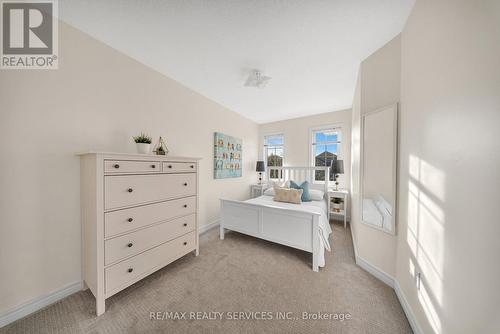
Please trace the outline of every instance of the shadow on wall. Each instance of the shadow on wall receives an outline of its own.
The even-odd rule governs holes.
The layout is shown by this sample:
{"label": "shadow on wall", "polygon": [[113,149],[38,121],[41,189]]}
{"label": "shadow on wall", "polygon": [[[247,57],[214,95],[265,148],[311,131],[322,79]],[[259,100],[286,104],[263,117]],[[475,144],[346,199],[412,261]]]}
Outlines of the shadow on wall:
{"label": "shadow on wall", "polygon": [[445,216],[443,208],[446,194],[445,188],[446,176],[442,171],[414,155],[409,155],[409,179],[408,184],[407,243],[411,252],[408,267],[410,274],[413,278],[418,290],[418,299],[435,333],[441,333],[443,328],[441,324],[443,305],[444,259],[444,246]]}

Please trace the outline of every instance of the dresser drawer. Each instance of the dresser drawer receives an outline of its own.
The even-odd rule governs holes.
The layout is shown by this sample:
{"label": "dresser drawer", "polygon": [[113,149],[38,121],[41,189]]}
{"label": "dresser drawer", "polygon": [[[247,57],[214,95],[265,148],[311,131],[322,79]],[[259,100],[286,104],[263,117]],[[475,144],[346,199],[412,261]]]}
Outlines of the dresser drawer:
{"label": "dresser drawer", "polygon": [[107,265],[129,256],[134,255],[153,247],[178,237],[194,230],[196,217],[193,214],[188,216],[175,219],[158,225],[154,225],[116,238],[110,239],[105,241],[105,265]]}
{"label": "dresser drawer", "polygon": [[180,172],[196,172],[197,168],[196,163],[175,162],[163,162],[163,172],[168,173],[173,172],[171,173]]}
{"label": "dresser drawer", "polygon": [[121,289],[143,277],[159,269],[195,249],[195,233],[194,231],[175,239],[154,248],[105,269],[105,279],[106,295],[108,296],[116,290]]}
{"label": "dresser drawer", "polygon": [[105,173],[109,174],[130,173],[157,173],[161,172],[161,162],[149,161],[128,161],[108,160],[104,160],[104,169]]}
{"label": "dresser drawer", "polygon": [[105,210],[121,208],[128,206],[137,205],[176,198],[191,196],[196,194],[196,174],[169,174],[147,175],[105,176]]}
{"label": "dresser drawer", "polygon": [[164,202],[146,205],[132,208],[109,212],[105,213],[105,237],[107,238],[153,224],[172,219],[173,218],[188,215],[196,212],[196,197],[194,196]]}

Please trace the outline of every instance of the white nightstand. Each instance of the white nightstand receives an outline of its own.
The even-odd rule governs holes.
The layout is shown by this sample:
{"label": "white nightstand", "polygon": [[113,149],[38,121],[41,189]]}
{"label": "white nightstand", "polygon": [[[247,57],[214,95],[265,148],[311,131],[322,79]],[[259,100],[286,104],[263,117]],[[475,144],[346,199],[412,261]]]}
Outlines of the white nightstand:
{"label": "white nightstand", "polygon": [[[341,189],[337,190],[330,189],[328,192],[328,198],[330,218],[334,217],[335,218],[343,218],[344,222],[344,228],[346,228],[347,222],[347,214],[349,194],[349,191],[345,189]],[[336,198],[340,198],[343,202],[343,206],[339,212],[335,211],[334,210],[332,200]]]}
{"label": "white nightstand", "polygon": [[252,184],[250,187],[250,192],[251,198],[253,198],[258,197],[263,195],[264,191],[268,188],[267,184],[263,184]]}

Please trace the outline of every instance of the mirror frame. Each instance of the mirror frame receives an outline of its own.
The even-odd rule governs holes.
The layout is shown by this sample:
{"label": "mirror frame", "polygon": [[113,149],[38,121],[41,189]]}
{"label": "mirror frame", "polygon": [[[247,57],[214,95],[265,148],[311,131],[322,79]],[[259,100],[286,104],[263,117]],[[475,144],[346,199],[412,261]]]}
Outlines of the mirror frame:
{"label": "mirror frame", "polygon": [[[399,132],[398,134],[399,124],[398,110],[399,104],[395,103],[378,109],[362,114],[360,124],[360,198],[359,209],[361,220],[363,224],[372,228],[386,233],[392,235],[397,235],[398,225],[398,209],[397,205],[398,191],[397,193],[398,185],[398,165],[399,157],[398,159],[399,145]],[[388,109],[392,109],[394,114],[394,150],[393,173],[392,177],[393,181],[393,198],[390,204],[394,207],[393,211],[394,227],[392,232],[369,223],[363,219],[363,209],[365,162],[364,161],[364,143],[365,133],[364,135],[366,117],[373,114],[387,110]]]}

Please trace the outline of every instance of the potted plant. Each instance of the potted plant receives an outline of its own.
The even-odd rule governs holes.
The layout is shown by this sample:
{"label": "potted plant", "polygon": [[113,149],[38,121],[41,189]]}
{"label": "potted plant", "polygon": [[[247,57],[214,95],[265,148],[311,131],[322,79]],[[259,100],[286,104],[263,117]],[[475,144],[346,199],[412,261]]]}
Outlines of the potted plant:
{"label": "potted plant", "polygon": [[143,133],[142,132],[139,136],[133,137],[134,141],[135,141],[138,152],[138,153],[145,154],[149,154],[152,152],[151,148],[152,138],[147,135]]}

